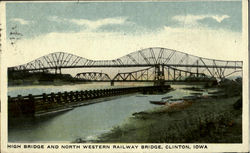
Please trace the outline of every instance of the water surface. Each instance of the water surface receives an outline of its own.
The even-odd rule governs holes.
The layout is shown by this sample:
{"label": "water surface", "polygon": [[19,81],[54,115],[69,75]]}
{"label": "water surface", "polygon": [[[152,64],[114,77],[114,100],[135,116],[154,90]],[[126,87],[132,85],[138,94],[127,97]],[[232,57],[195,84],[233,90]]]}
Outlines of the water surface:
{"label": "water surface", "polygon": [[[158,107],[163,107],[159,105],[154,105],[149,103],[150,100],[159,100],[163,97],[168,96],[173,96],[173,98],[180,98],[184,96],[189,96],[193,91],[181,89],[188,86],[174,85],[176,86],[172,86],[175,90],[165,94],[153,95],[148,95],[141,97],[140,94],[136,94],[127,96],[125,95],[118,98],[107,101],[100,103],[84,106],[78,107],[70,111],[60,114],[44,118],[26,119],[21,121],[17,120],[15,123],[10,125],[9,128],[8,137],[10,142],[42,142],[46,141],[57,142],[61,141],[65,142],[71,142],[79,138],[87,140],[95,140],[100,134],[105,133],[109,131],[115,126],[123,124],[130,116],[131,118],[133,113],[157,108]],[[35,87],[24,87],[14,88],[10,89],[8,93],[11,95],[15,95],[20,93],[20,91],[26,93],[31,92],[35,94],[41,91],[54,92],[61,91],[62,87],[60,88],[49,86],[40,86]],[[82,88],[82,89],[87,87],[80,87],[80,84],[75,86],[63,86],[66,90],[72,90]],[[92,86],[93,89],[102,86]],[[71,87],[67,88],[64,87]]]}

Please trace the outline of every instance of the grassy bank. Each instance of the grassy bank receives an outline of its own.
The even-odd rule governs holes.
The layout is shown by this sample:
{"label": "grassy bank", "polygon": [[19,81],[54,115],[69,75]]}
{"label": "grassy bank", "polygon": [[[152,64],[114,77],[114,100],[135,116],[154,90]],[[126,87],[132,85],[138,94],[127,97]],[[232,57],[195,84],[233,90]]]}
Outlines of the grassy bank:
{"label": "grassy bank", "polygon": [[113,128],[110,132],[101,135],[98,142],[111,143],[184,143],[242,143],[242,102],[241,98],[242,88],[242,83],[239,79],[234,81],[224,80],[216,87],[223,93],[209,97],[187,101],[177,105],[167,106],[163,106],[154,110],[134,113],[132,117],[124,124]]}
{"label": "grassy bank", "polygon": [[240,143],[242,134],[241,131],[242,124],[241,121],[241,110],[233,108],[233,104],[240,98],[235,96],[234,98],[212,99],[203,100],[199,100],[195,102],[186,102],[181,105],[172,107],[161,107],[160,109],[148,112],[142,112],[134,114],[134,117],[130,118],[129,122],[121,126],[116,127],[110,132],[105,134],[100,137],[100,142],[117,142],[156,143],[190,143],[194,142],[207,143]]}
{"label": "grassy bank", "polygon": [[190,143],[194,142],[207,143],[240,143],[242,134],[241,127],[242,127],[241,118],[241,109],[236,109],[232,106],[240,97],[230,97],[232,98],[214,99],[206,99],[198,100],[194,102],[186,102],[182,104],[177,106],[167,107],[164,106],[159,109],[151,111],[145,112],[135,113],[133,117],[125,124],[121,126],[116,127],[110,132],[102,135],[99,142],[110,142],[114,143],[118,142],[135,143]]}

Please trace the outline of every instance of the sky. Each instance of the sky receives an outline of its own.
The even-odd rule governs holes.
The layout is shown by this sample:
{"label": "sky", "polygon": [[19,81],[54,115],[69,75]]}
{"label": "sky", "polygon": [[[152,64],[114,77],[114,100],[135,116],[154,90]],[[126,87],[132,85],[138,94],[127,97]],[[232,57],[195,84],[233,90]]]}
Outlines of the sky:
{"label": "sky", "polygon": [[[188,1],[184,2],[64,2],[16,3],[10,2],[6,4],[6,19],[8,47],[9,66],[23,64],[48,53],[61,51],[75,54],[89,59],[98,60],[115,59],[138,50],[151,47],[160,47],[173,49],[194,55],[209,58],[228,60],[243,60],[242,40],[242,6],[241,1],[211,1],[201,2]],[[9,39],[14,35],[10,35],[11,32],[17,32],[23,34],[14,36],[19,40]]]}

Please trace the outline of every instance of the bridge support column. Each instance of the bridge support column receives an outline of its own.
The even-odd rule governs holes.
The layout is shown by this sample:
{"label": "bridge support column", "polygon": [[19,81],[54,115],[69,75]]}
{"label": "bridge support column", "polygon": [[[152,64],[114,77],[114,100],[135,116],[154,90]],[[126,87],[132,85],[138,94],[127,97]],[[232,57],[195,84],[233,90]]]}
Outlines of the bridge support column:
{"label": "bridge support column", "polygon": [[164,65],[155,65],[155,80],[165,80],[164,73]]}
{"label": "bridge support column", "polygon": [[55,74],[58,74],[58,70],[60,75],[61,73],[62,75],[61,71],[61,68],[60,67],[56,67],[55,70]]}
{"label": "bridge support column", "polygon": [[196,76],[198,79],[199,75],[199,71],[198,64],[199,66],[199,61],[197,59],[197,65]]}
{"label": "bridge support column", "polygon": [[170,80],[170,70],[168,66],[167,70],[168,68],[168,80]]}
{"label": "bridge support column", "polygon": [[176,76],[175,72],[175,68],[174,71],[174,76],[173,80],[175,80],[176,79],[175,74]]}
{"label": "bridge support column", "polygon": [[155,65],[155,80],[159,80],[160,76],[160,65]]}
{"label": "bridge support column", "polygon": [[162,65],[161,78],[162,80],[166,80],[165,79],[164,66],[165,65]]}
{"label": "bridge support column", "polygon": [[114,81],[111,81],[111,86],[114,86]]}

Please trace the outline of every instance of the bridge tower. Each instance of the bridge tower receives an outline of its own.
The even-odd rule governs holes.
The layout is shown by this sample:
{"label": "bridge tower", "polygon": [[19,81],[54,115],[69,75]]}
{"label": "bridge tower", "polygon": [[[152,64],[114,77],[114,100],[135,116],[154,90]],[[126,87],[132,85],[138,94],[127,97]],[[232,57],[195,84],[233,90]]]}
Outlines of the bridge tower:
{"label": "bridge tower", "polygon": [[58,70],[60,75],[61,73],[62,75],[61,68],[60,67],[56,67],[55,70],[55,74],[58,74]]}
{"label": "bridge tower", "polygon": [[164,71],[164,65],[157,64],[156,66],[155,64],[155,73],[154,84],[155,86],[164,85],[165,78]]}
{"label": "bridge tower", "polygon": [[114,86],[114,80],[111,80],[111,86]]}

